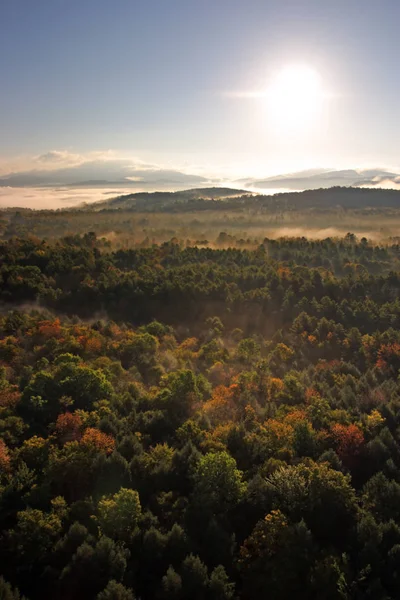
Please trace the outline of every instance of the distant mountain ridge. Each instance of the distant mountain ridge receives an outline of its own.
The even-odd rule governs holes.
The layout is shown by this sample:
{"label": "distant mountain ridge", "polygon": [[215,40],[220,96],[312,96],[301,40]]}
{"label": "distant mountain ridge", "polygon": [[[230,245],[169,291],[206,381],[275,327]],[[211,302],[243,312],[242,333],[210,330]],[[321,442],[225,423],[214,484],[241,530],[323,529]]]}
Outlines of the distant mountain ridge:
{"label": "distant mountain ridge", "polygon": [[257,194],[241,189],[211,187],[213,188],[197,188],[174,192],[142,192],[119,196],[85,206],[84,209],[96,211],[101,210],[130,210],[139,212],[144,211],[175,211],[197,209],[207,210],[227,208],[231,209],[252,208],[259,209],[261,208],[279,210],[327,209],[341,207],[345,209],[361,209],[400,208],[400,191],[388,189],[348,187],[338,187],[324,188],[299,192],[290,192],[271,195]]}
{"label": "distant mountain ridge", "polygon": [[215,200],[222,201],[227,198],[238,197],[245,195],[252,196],[251,192],[244,190],[231,188],[213,187],[208,188],[195,188],[181,191],[171,192],[160,191],[152,192],[140,192],[119,196],[91,204],[86,207],[94,210],[109,209],[134,209],[165,206],[176,204],[183,204],[197,200],[205,200],[210,201]]}

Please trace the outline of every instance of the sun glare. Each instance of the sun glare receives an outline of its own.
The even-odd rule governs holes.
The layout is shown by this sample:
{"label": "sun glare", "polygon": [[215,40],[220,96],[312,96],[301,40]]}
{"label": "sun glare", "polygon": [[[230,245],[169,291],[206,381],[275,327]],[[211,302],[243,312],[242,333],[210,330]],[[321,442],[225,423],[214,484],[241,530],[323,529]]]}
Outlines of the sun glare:
{"label": "sun glare", "polygon": [[267,103],[268,117],[273,127],[281,134],[297,134],[312,129],[315,125],[321,111],[324,97],[320,76],[315,70],[307,66],[291,66],[285,68],[276,75],[267,90]]}

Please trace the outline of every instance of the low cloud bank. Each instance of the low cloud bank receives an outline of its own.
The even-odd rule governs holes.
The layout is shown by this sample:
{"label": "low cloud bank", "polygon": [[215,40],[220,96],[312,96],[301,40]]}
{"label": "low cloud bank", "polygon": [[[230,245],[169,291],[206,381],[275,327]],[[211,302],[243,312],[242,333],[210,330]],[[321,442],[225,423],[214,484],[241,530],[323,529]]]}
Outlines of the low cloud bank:
{"label": "low cloud bank", "polygon": [[334,170],[322,169],[310,171],[303,171],[260,179],[250,179],[242,180],[242,183],[255,189],[266,190],[280,188],[284,188],[294,191],[301,191],[309,189],[313,189],[328,188],[337,186],[354,187],[372,187],[386,189],[399,189],[400,183],[400,174],[383,169],[357,170],[350,169],[346,170]]}
{"label": "low cloud bank", "polygon": [[61,209],[80,205],[84,203],[91,203],[114,196],[127,193],[131,193],[132,189],[121,189],[117,190],[113,189],[83,188],[34,188],[0,187],[0,208],[14,207],[34,209]]}

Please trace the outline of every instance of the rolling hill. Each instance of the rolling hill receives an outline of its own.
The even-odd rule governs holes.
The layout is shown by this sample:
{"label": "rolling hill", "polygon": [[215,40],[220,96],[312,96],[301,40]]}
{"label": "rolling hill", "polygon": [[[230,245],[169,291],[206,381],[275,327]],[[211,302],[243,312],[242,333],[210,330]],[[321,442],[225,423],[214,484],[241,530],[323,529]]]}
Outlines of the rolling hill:
{"label": "rolling hill", "polygon": [[250,209],[269,208],[286,210],[319,209],[328,209],[340,207],[347,209],[367,209],[400,208],[400,190],[370,188],[336,187],[325,189],[308,190],[301,192],[291,192],[273,195],[255,194],[244,189],[222,188],[213,187],[211,188],[197,188],[174,192],[133,193],[101,201],[84,207],[85,210],[131,210],[135,212],[170,211],[187,211],[192,209],[215,210],[219,208],[228,209],[242,208],[244,204]]}

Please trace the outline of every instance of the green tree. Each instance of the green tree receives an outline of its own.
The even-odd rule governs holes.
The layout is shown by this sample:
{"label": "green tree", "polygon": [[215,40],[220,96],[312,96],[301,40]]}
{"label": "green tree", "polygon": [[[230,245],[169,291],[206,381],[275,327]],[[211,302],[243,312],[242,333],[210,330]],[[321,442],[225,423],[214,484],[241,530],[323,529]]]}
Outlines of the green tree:
{"label": "green tree", "polygon": [[246,364],[249,364],[259,358],[260,350],[260,346],[254,339],[250,338],[245,338],[239,342],[237,349],[237,356],[240,361]]}
{"label": "green tree", "polygon": [[362,500],[364,508],[372,512],[377,519],[383,521],[388,521],[393,518],[397,522],[400,518],[400,484],[395,481],[387,479],[384,474],[381,472],[374,475],[365,485],[363,489]]}
{"label": "green tree", "polygon": [[180,575],[176,572],[172,566],[169,566],[166,574],[162,580],[162,597],[166,600],[180,600],[182,597],[182,579]]}
{"label": "green tree", "polygon": [[55,541],[61,532],[62,528],[62,521],[56,510],[49,513],[36,509],[29,508],[17,514],[17,525],[10,533],[12,544],[14,551],[18,553],[20,560],[29,563],[34,563],[38,561],[45,560]]}
{"label": "green tree", "polygon": [[212,572],[209,579],[210,597],[213,600],[231,600],[234,598],[235,588],[235,584],[230,582],[225,570],[223,566],[219,564]]}
{"label": "green tree", "polygon": [[10,583],[6,582],[2,576],[0,576],[0,600],[26,600],[25,597],[21,597],[18,589],[12,587]]}
{"label": "green tree", "polygon": [[312,598],[309,594],[308,575],[313,564],[314,546],[311,534],[303,521],[292,526],[281,511],[277,510],[271,512],[262,520],[257,523],[252,533],[245,541],[241,548],[239,566],[243,579],[243,598],[249,600],[271,596],[283,600],[290,600],[295,597],[303,599]]}
{"label": "green tree", "polygon": [[221,514],[237,505],[243,497],[246,489],[246,484],[242,481],[243,475],[241,471],[237,469],[236,462],[227,452],[219,452],[217,453],[208,453],[200,458],[194,470],[193,477],[194,486],[193,495],[194,502],[205,509],[215,513]]}
{"label": "green tree", "polygon": [[172,427],[175,429],[185,421],[190,418],[195,403],[199,401],[201,397],[200,391],[198,387],[196,375],[189,369],[169,373],[162,382],[164,387],[159,396],[159,405],[167,414]]}
{"label": "green tree", "polygon": [[71,397],[74,401],[74,407],[80,409],[87,410],[92,408],[94,403],[104,399],[108,399],[112,394],[113,388],[103,372],[99,370],[94,370],[88,367],[67,363],[60,366],[56,373],[55,377],[60,387],[60,396],[66,396]]}
{"label": "green tree", "polygon": [[135,600],[133,592],[120,583],[114,580],[110,580],[107,585],[105,589],[97,595],[97,600]]}
{"label": "green tree", "polygon": [[325,464],[310,463],[309,465],[302,464],[279,468],[266,479],[266,499],[271,509],[280,509],[295,522],[303,519],[311,530],[314,536],[324,542],[337,543],[340,547],[344,545],[357,516],[357,502],[355,492],[350,483],[350,477],[330,468]]}
{"label": "green tree", "polygon": [[141,506],[138,492],[130,489],[122,488],[117,493],[111,496],[105,496],[99,501],[98,508],[98,519],[101,530],[104,534],[114,539],[124,540],[128,542],[131,540],[141,514]]}
{"label": "green tree", "polygon": [[205,600],[207,597],[207,590],[209,583],[207,568],[205,564],[201,561],[199,557],[192,554],[190,554],[184,560],[181,567],[181,572],[183,596],[185,598],[189,598],[192,600]]}
{"label": "green tree", "polygon": [[63,591],[71,597],[82,600],[95,596],[105,588],[110,580],[121,582],[125,573],[129,556],[129,551],[106,536],[102,536],[96,543],[86,541],[78,547],[71,560],[61,573],[60,581]]}

